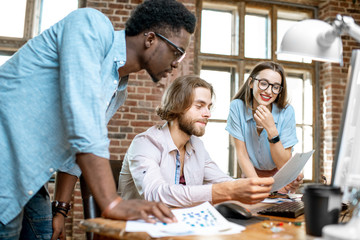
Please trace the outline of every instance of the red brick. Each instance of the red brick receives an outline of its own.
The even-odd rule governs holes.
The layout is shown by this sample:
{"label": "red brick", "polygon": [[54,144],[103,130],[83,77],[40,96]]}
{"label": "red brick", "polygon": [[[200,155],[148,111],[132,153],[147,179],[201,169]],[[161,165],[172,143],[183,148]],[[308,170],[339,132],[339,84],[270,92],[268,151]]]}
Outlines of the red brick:
{"label": "red brick", "polygon": [[148,95],[144,98],[148,101],[161,101],[162,96],[160,95]]}
{"label": "red brick", "polygon": [[121,158],[119,156],[114,154],[110,154],[110,159],[113,160],[121,160]]}
{"label": "red brick", "polygon": [[151,91],[151,89],[144,87],[137,87],[136,91],[137,89],[137,93],[150,93]]}
{"label": "red brick", "polygon": [[123,9],[124,7],[124,5],[120,3],[109,3],[108,6],[108,8],[113,9]]}
{"label": "red brick", "polygon": [[123,117],[124,119],[129,120],[133,120],[137,117],[136,116],[135,114],[124,114]]}
{"label": "red brick", "polygon": [[88,1],[87,3],[87,7],[96,8],[105,8],[107,7],[107,3],[92,2]]}
{"label": "red brick", "polygon": [[129,121],[121,120],[111,120],[110,119],[109,124],[116,126],[120,126],[118,125],[123,126],[127,126],[129,123]]}
{"label": "red brick", "polygon": [[118,126],[114,126],[108,125],[107,127],[109,132],[118,132],[119,131],[119,127]]}
{"label": "red brick", "polygon": [[149,120],[149,116],[147,115],[142,115],[138,114],[136,120]]}
{"label": "red brick", "polygon": [[133,94],[129,93],[128,96],[130,98],[140,100],[144,100],[145,98],[143,94]]}

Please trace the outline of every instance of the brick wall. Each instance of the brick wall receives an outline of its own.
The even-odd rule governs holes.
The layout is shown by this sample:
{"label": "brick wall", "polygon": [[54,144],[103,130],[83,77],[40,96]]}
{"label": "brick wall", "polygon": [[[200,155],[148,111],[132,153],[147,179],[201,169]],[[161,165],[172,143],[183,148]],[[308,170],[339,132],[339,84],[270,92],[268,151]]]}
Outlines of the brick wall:
{"label": "brick wall", "polygon": [[[193,37],[189,47],[187,57],[177,71],[174,71],[172,76],[167,79],[162,80],[156,84],[152,82],[145,71],[130,75],[128,91],[129,92],[128,99],[111,120],[108,126],[109,136],[111,141],[110,145],[111,159],[118,160],[123,159],[125,153],[135,135],[146,130],[146,129],[154,124],[162,122],[155,114],[154,110],[159,103],[164,90],[170,82],[178,76],[185,74],[193,73],[194,47],[194,39]],[[340,68],[339,64],[334,64],[324,63],[320,64],[320,93],[316,93],[320,95],[320,135],[321,145],[320,167],[321,171],[320,175],[324,174],[330,180],[331,168],[341,119],[342,107],[345,92],[347,77],[347,71],[351,54],[351,50],[360,46],[348,36],[343,36],[344,56],[344,66]],[[359,1],[353,0],[328,0],[320,1],[298,0],[288,0],[287,2],[303,3],[314,6],[315,2],[319,3],[319,18],[326,21],[331,22],[335,17],[337,13],[345,15],[350,15],[354,18],[356,22],[360,22],[360,5]],[[103,0],[91,1],[87,0],[87,7],[95,8],[101,11],[110,18],[116,30],[124,29],[124,24],[133,8],[138,4],[142,2],[141,0]],[[79,184],[77,184],[73,197],[74,207],[67,219],[66,227],[67,231],[67,239],[85,239],[85,233],[78,227],[80,222],[83,217],[83,213]],[[195,12],[196,0],[181,0],[191,11]],[[50,184],[50,191],[53,192],[53,184]]]}
{"label": "brick wall", "polygon": [[[320,100],[321,104],[320,113],[321,118],[320,125],[321,129],[320,134],[321,141],[320,158],[320,176],[325,175],[329,182],[331,178],[331,169],[334,156],[336,149],[336,145],[340,128],[344,97],[346,89],[348,69],[351,57],[351,53],[353,49],[357,49],[360,45],[352,38],[348,36],[342,36],[343,50],[343,56],[344,64],[342,67],[338,64],[324,63],[320,64],[320,94]],[[332,23],[338,13],[345,16],[350,16],[354,18],[355,22],[360,23],[360,2],[355,0],[344,0],[340,1],[336,0],[329,0],[327,1],[322,1],[319,5],[319,19]]]}

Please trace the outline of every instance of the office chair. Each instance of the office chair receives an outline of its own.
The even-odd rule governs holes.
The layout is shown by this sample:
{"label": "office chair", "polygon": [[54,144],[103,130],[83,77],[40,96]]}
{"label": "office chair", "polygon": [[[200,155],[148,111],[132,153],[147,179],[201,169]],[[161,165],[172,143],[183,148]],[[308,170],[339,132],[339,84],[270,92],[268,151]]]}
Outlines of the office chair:
{"label": "office chair", "polygon": [[[83,209],[84,219],[92,218],[101,217],[101,211],[94,198],[83,176],[81,174],[80,179],[80,185],[82,197],[83,205]],[[120,173],[122,166],[123,161],[121,160],[109,160],[114,179],[115,180],[116,190],[118,187],[118,182]],[[93,233],[87,231],[86,235],[86,239],[88,240],[92,240],[93,238]]]}

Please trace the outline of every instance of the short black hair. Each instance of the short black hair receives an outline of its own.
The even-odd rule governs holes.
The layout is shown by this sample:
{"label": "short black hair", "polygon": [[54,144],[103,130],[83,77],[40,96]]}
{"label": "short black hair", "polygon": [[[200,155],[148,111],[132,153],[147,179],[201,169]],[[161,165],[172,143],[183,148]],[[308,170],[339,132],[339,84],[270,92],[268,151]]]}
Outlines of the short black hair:
{"label": "short black hair", "polygon": [[188,10],[183,4],[175,0],[145,0],[143,3],[138,5],[132,13],[130,17],[127,21],[125,25],[125,31],[127,36],[135,36],[145,31],[152,31],[164,34],[169,36],[169,30],[172,33],[179,33],[182,28],[184,28],[190,34],[194,33],[196,24],[196,19],[195,15]]}

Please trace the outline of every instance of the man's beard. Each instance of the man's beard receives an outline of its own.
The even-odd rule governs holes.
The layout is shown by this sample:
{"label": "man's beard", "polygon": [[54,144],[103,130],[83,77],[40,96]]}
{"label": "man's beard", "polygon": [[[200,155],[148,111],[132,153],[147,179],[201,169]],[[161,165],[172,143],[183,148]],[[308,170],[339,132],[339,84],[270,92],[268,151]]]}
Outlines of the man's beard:
{"label": "man's beard", "polygon": [[[200,137],[204,135],[205,133],[205,127],[203,128],[197,128],[196,129],[195,124],[198,120],[199,119],[191,121],[193,120],[187,118],[182,115],[182,116],[179,117],[178,121],[180,130],[190,136],[193,135]],[[206,121],[207,123],[207,120],[200,120],[202,121]]]}

